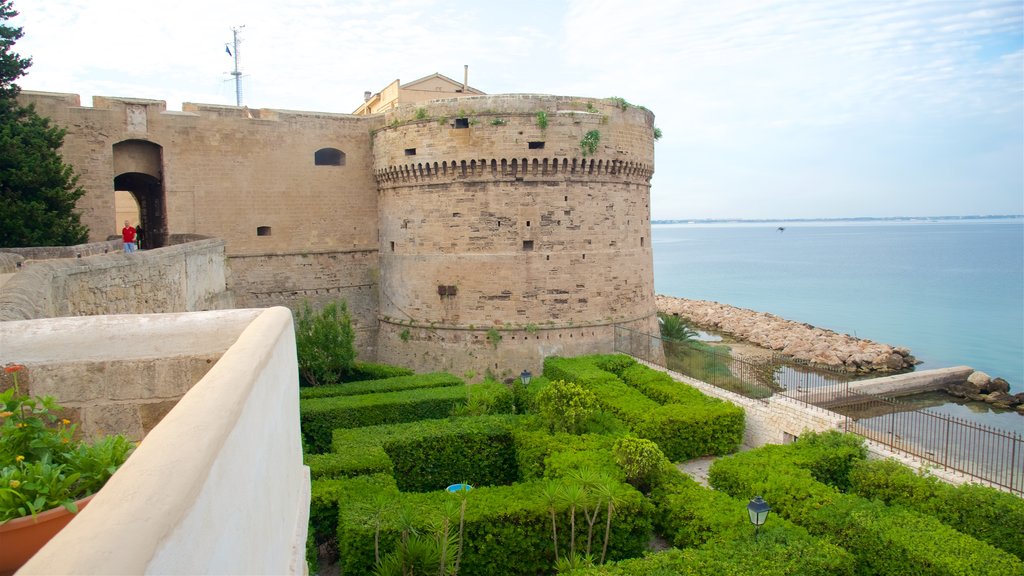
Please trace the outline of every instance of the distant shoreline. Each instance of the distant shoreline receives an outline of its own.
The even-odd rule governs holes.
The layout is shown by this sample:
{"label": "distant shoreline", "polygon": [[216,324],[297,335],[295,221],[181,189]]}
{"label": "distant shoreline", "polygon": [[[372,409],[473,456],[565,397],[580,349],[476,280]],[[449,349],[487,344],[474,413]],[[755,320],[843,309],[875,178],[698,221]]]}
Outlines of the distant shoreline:
{"label": "distant shoreline", "polygon": [[698,224],[721,223],[774,223],[778,222],[791,223],[814,222],[925,222],[933,221],[950,222],[986,220],[1019,220],[1024,219],[1024,215],[970,215],[966,216],[907,216],[885,217],[849,217],[827,218],[784,218],[762,219],[744,219],[740,218],[724,219],[695,218],[689,219],[657,219],[651,220],[651,224]]}

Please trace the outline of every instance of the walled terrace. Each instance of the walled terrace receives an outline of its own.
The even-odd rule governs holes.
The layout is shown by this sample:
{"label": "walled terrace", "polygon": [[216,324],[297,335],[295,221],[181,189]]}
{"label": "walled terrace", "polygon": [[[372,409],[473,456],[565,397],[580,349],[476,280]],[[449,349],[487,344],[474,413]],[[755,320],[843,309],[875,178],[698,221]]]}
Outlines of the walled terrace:
{"label": "walled terrace", "polygon": [[[304,574],[309,495],[308,467],[303,466],[298,417],[297,369],[291,313],[285,308],[163,314],[113,315],[0,322],[0,366],[14,362],[26,365],[32,393],[49,393],[75,408],[87,434],[123,430],[137,438],[146,434],[132,456],[72,522],[18,572],[23,575],[39,574],[246,573]],[[144,423],[170,408],[152,430]]]}

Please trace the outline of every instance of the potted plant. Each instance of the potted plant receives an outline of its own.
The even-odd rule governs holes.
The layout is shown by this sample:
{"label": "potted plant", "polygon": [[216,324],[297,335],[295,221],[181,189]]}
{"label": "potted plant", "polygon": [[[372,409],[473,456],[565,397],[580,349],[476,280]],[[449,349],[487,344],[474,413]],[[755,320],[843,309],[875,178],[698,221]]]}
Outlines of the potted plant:
{"label": "potted plant", "polygon": [[26,368],[18,363],[4,367],[5,374],[10,374],[13,386],[0,392],[0,576],[13,573],[72,519],[128,457],[135,444],[121,435],[107,436],[91,442],[75,438],[76,425],[58,415],[61,408],[52,397],[30,397],[19,389],[18,375]]}

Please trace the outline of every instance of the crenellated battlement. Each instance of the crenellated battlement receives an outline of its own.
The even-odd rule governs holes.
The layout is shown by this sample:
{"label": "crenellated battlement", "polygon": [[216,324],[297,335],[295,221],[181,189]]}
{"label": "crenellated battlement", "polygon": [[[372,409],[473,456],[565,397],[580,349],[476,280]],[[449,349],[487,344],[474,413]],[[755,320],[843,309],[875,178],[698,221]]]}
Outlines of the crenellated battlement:
{"label": "crenellated battlement", "polygon": [[[345,298],[352,313],[359,347],[366,359],[409,364],[417,368],[483,372],[503,364],[538,370],[545,354],[611,351],[612,323],[623,320],[648,333],[656,330],[650,226],[650,183],[654,170],[653,113],[620,100],[525,94],[471,96],[407,105],[372,116],[184,103],[181,111],[168,111],[164,100],[95,96],[92,107],[83,107],[75,94],[23,92],[20,98],[67,130],[63,153],[88,191],[78,206],[95,242],[119,234],[121,222],[115,222],[114,190],[126,191],[139,203],[141,223],[157,247],[173,234],[197,234],[224,239],[230,288],[239,306],[295,305],[307,299],[316,303]],[[464,334],[480,335],[493,328],[502,335],[463,346]],[[538,338],[532,326],[544,326],[545,338]]]}
{"label": "crenellated battlement", "polygon": [[425,184],[443,180],[472,179],[564,178],[592,179],[606,177],[615,177],[638,184],[649,184],[653,173],[653,167],[645,164],[612,159],[588,158],[546,158],[516,158],[456,160],[428,163],[413,163],[394,166],[374,171],[379,185],[386,186],[395,184],[408,185],[420,182]]}

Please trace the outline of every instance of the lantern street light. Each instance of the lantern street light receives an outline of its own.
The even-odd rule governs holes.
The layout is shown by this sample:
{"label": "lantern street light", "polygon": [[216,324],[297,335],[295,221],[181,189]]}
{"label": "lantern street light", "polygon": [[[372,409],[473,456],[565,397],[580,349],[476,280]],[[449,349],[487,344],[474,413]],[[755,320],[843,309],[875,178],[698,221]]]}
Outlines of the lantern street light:
{"label": "lantern street light", "polygon": [[755,541],[757,541],[758,533],[760,526],[764,524],[771,509],[769,505],[758,495],[748,503],[747,509],[751,523],[755,525]]}
{"label": "lantern street light", "polygon": [[528,386],[532,378],[531,372],[525,369],[520,375],[521,382],[524,386]]}

